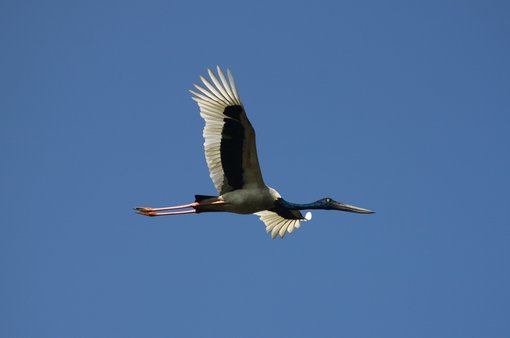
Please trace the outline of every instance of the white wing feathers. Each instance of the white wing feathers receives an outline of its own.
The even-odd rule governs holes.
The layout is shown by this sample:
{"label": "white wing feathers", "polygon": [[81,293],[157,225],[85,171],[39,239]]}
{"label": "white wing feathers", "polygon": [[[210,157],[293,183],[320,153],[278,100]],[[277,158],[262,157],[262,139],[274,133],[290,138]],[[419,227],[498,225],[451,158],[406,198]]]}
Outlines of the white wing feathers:
{"label": "white wing feathers", "polygon": [[194,84],[194,86],[206,96],[202,95],[193,91],[190,91],[199,98],[193,98],[202,108],[202,105],[215,108],[224,108],[229,105],[242,105],[242,104],[238,95],[233,78],[229,70],[227,72],[229,79],[228,83],[222,71],[218,65],[217,70],[221,80],[221,85],[220,83],[212,71],[208,68],[208,73],[216,87],[216,88],[206,79],[202,75],[200,78],[209,91],[198,85]]}
{"label": "white wing feathers", "polygon": [[205,120],[206,124],[203,131],[205,155],[211,178],[217,190],[221,193],[224,180],[224,174],[221,162],[221,155],[220,151],[223,125],[225,116],[223,113],[226,107],[231,106],[242,105],[229,70],[227,72],[230,82],[228,83],[221,69],[217,67],[218,73],[221,80],[221,84],[212,71],[208,70],[211,79],[218,89],[217,91],[202,75],[200,79],[209,90],[207,90],[197,84],[193,84],[201,93],[189,90],[196,97],[192,97],[199,105],[201,117]]}
{"label": "white wing feathers", "polygon": [[306,221],[311,220],[312,216],[310,212],[307,212],[303,219],[287,219],[282,217],[276,213],[271,211],[262,211],[254,214],[259,216],[261,221],[265,223],[266,227],[266,232],[271,233],[271,237],[274,239],[278,234],[282,239],[286,233],[291,234],[295,229],[300,227],[300,221]]}

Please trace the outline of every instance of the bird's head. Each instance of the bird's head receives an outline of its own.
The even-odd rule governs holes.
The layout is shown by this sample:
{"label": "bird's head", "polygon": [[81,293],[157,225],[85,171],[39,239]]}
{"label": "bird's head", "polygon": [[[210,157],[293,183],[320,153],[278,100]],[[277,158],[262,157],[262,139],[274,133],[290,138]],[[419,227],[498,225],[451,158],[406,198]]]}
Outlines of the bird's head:
{"label": "bird's head", "polygon": [[340,202],[333,200],[332,198],[326,197],[315,202],[315,205],[316,203],[318,209],[331,210],[338,210],[357,213],[369,214],[374,213],[374,211],[350,205]]}

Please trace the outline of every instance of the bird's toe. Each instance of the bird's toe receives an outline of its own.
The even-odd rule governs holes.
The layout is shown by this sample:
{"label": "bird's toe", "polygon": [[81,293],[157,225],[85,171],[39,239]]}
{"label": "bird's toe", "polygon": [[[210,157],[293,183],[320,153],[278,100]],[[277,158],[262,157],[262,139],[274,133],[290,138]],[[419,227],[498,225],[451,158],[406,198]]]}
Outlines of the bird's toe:
{"label": "bird's toe", "polygon": [[143,213],[152,211],[152,208],[144,207],[135,207],[137,208],[132,208],[135,210],[139,212],[142,212]]}
{"label": "bird's toe", "polygon": [[156,216],[156,213],[151,211],[145,210],[139,210],[135,213],[142,215],[149,216],[151,217]]}

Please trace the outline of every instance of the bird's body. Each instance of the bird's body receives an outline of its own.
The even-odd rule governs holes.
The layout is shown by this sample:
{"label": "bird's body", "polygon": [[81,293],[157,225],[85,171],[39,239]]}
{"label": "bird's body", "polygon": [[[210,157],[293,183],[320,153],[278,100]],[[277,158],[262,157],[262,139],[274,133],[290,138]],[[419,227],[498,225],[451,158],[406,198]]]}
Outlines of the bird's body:
{"label": "bird's body", "polygon": [[[198,213],[206,211],[221,211],[240,214],[253,214],[260,211],[267,210],[273,207],[275,202],[279,196],[277,192],[273,189],[268,187],[263,188],[249,189],[240,189],[229,192],[216,197],[210,196],[206,196],[209,198],[199,201],[202,202],[206,202],[201,206],[196,206],[195,208]],[[207,203],[219,201],[223,203],[213,204],[209,204]],[[196,195],[197,197],[202,195]]]}
{"label": "bird's body", "polygon": [[[372,211],[344,204],[327,198],[308,204],[298,204],[285,201],[276,190],[267,186],[262,177],[258,159],[255,138],[255,132],[247,116],[238,94],[233,78],[228,70],[228,80],[218,66],[219,80],[211,70],[207,70],[213,83],[202,77],[200,77],[206,88],[194,84],[199,92],[191,91],[194,95],[193,99],[198,103],[201,115],[205,121],[205,125],[203,133],[205,154],[211,178],[220,196],[195,195],[195,202],[186,205],[158,208],[148,208],[142,207],[136,208],[138,213],[149,216],[160,216],[209,212],[228,212],[240,214],[257,214],[266,225],[266,230],[271,233],[273,238],[279,235],[283,237],[286,232],[291,233],[300,226],[300,221],[309,220],[312,215],[308,212],[304,217],[299,210],[312,209],[331,209],[362,213],[372,213]],[[168,211],[168,210],[192,208],[182,211]]]}
{"label": "bird's body", "polygon": [[225,211],[240,214],[253,214],[260,211],[270,209],[274,204],[277,198],[275,191],[266,187],[265,188],[247,189],[242,189],[225,193],[221,197],[225,202]]}

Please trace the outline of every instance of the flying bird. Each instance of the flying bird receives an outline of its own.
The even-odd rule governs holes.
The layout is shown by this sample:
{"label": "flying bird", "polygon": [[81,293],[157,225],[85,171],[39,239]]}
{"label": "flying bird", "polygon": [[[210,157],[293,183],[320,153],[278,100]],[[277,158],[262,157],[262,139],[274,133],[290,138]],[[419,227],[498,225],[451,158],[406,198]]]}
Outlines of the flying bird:
{"label": "flying bird", "polygon": [[135,208],[137,213],[148,216],[163,216],[187,214],[196,214],[206,212],[228,212],[240,214],[256,214],[265,225],[273,240],[278,234],[282,239],[286,233],[291,234],[295,229],[300,227],[300,222],[310,220],[311,213],[302,214],[299,210],[319,209],[344,211],[365,214],[373,213],[373,211],[335,201],[329,197],[305,204],[298,204],[284,200],[278,192],[264,183],[258,161],[254,129],[249,121],[231,73],[227,69],[227,78],[218,65],[217,69],[218,77],[208,68],[210,81],[202,76],[200,78],[205,87],[195,84],[196,91],[190,90],[200,109],[200,114],[205,121],[205,126],[203,130],[205,155],[211,178],[219,194],[218,196],[196,195],[193,203],[183,205],[157,208],[143,207]]}

